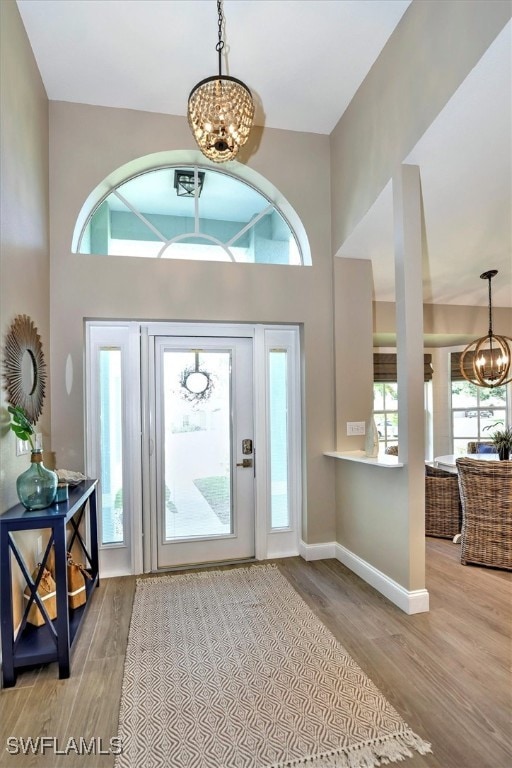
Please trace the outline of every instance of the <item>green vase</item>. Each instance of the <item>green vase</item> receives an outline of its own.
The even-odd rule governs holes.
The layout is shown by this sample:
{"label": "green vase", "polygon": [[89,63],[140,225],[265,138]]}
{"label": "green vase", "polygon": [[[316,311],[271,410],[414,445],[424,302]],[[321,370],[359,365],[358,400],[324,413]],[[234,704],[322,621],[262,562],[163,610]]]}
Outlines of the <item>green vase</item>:
{"label": "green vase", "polygon": [[37,510],[46,508],[52,504],[56,496],[58,479],[56,473],[46,468],[43,463],[42,450],[33,450],[31,454],[31,463],[29,468],[19,476],[16,483],[18,496],[22,504],[29,510]]}

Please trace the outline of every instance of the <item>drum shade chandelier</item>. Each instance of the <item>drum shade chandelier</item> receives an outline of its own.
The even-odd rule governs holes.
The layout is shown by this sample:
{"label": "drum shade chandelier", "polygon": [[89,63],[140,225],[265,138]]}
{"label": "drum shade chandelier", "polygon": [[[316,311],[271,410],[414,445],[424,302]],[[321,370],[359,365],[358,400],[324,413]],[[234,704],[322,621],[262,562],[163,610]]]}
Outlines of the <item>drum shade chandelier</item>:
{"label": "drum shade chandelier", "polygon": [[512,340],[508,337],[494,334],[492,324],[491,280],[499,272],[496,270],[490,270],[481,274],[479,278],[488,280],[489,324],[488,334],[474,341],[466,347],[461,356],[460,363],[461,372],[465,379],[480,387],[494,388],[506,384],[512,380],[511,362],[512,348]]}
{"label": "drum shade chandelier", "polygon": [[201,152],[208,158],[218,163],[226,162],[235,158],[239,150],[246,142],[251,129],[254,115],[254,104],[250,90],[242,81],[222,74],[222,52],[224,48],[222,37],[222,30],[224,19],[221,0],[217,0],[218,20],[218,41],[217,46],[219,74],[200,81],[192,90],[189,97],[187,115],[190,127]]}

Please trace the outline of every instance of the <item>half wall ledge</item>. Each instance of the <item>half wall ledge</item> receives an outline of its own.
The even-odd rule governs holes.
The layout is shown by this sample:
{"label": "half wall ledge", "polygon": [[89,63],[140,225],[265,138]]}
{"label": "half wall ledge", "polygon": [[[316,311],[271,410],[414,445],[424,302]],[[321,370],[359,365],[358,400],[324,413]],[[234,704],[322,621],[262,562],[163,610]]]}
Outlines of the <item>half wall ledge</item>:
{"label": "half wall ledge", "polygon": [[371,458],[366,456],[365,452],[361,450],[342,452],[332,451],[324,452],[323,456],[331,457],[337,459],[356,462],[372,466],[381,467],[389,469],[399,468],[404,466],[404,462],[399,462],[397,456],[386,455],[375,458]]}

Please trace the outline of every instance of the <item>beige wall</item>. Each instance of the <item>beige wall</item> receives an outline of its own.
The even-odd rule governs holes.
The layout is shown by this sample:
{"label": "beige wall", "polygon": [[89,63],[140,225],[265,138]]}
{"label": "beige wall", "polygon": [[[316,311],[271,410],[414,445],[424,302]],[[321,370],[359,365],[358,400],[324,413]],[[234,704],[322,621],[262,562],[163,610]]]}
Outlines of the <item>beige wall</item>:
{"label": "beige wall", "polygon": [[333,252],[336,253],[362,217],[369,209],[394,173],[511,16],[511,3],[500,0],[453,0],[449,2],[433,2],[429,0],[413,0],[331,135],[332,211],[332,230]]}
{"label": "beige wall", "polygon": [[[424,304],[423,309],[423,321],[426,340],[426,346],[447,346],[468,343],[474,339],[486,334],[488,329],[488,306],[444,305]],[[389,337],[384,345],[389,344],[396,330],[395,307],[394,302],[374,302],[374,335]],[[493,307],[493,328],[495,333],[512,336],[512,308],[500,307]]]}
{"label": "beige wall", "polygon": [[[64,103],[50,104],[51,281],[53,441],[58,463],[72,469],[84,470],[84,443],[83,332],[84,318],[121,318],[210,321],[301,323],[303,327],[305,382],[305,426],[306,450],[305,493],[307,509],[303,535],[308,543],[331,541],[334,536],[334,469],[321,453],[333,445],[333,354],[332,265],[330,240],[329,137],[267,129],[263,132],[257,153],[248,160],[249,166],[267,178],[285,197],[301,219],[309,239],[313,265],[306,268],[281,266],[214,263],[81,255],[71,254],[72,233],[79,211],[91,191],[114,169],[136,158],[157,152],[194,149],[189,128],[185,118]],[[68,354],[73,362],[73,387],[68,395],[64,375]],[[310,180],[315,179],[314,192]]]}
{"label": "beige wall", "polygon": [[373,352],[372,329],[373,320],[372,309],[372,270],[370,261],[358,259],[334,258],[335,344],[336,400],[336,438],[335,451],[347,451],[364,449],[365,436],[347,436],[347,421],[368,421],[373,408]]}
{"label": "beige wall", "polygon": [[[9,0],[0,2],[0,129],[1,139],[0,162],[1,191],[0,204],[0,326],[2,344],[13,320],[19,314],[28,314],[40,333],[47,366],[50,362],[49,305],[48,187],[48,103],[43,85],[15,3]],[[18,502],[15,479],[29,466],[29,456],[16,457],[15,436],[8,428],[6,393],[2,386],[0,400],[0,514]],[[43,433],[45,448],[50,450],[50,384],[48,380],[46,398],[37,429]],[[17,536],[29,568],[34,566],[34,545],[39,531]],[[15,624],[19,622],[20,597],[15,600]],[[15,582],[20,582],[18,570],[15,566]]]}
{"label": "beige wall", "polygon": [[[1,21],[1,65],[0,112],[1,150],[0,165],[2,190],[0,201],[0,327],[3,340],[17,314],[29,314],[40,334],[47,364],[49,364],[49,259],[48,236],[48,104],[45,91],[15,3],[3,1],[0,5]],[[28,465],[27,457],[16,457],[14,434],[7,429],[6,392],[2,386],[1,398],[2,418],[0,436],[0,513],[18,502],[15,486],[16,478]],[[45,447],[49,448],[50,398],[47,394],[38,427],[45,436]]]}

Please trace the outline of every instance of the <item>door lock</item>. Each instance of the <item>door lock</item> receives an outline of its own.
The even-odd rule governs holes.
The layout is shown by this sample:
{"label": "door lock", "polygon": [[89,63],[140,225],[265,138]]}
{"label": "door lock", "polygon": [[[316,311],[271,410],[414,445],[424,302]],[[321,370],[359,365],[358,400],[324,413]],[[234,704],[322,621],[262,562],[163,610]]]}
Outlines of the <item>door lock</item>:
{"label": "door lock", "polygon": [[245,458],[241,461],[243,462],[239,462],[235,465],[238,467],[249,468],[253,466],[253,459],[251,458]]}

